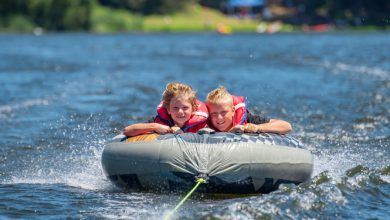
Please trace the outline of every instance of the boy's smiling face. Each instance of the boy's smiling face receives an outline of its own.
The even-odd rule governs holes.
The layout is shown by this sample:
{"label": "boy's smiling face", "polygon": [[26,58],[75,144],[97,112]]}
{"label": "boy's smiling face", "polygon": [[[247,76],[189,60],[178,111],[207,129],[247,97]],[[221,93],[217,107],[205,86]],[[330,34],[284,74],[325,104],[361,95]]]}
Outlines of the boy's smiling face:
{"label": "boy's smiling face", "polygon": [[230,130],[232,128],[233,124],[234,108],[232,104],[228,102],[222,103],[213,103],[207,102],[207,105],[209,112],[210,119],[213,126],[219,131],[226,132]]}
{"label": "boy's smiling face", "polygon": [[193,111],[193,108],[187,97],[182,96],[178,96],[171,99],[168,110],[168,112],[173,120],[175,122],[176,126],[182,127],[190,118]]}

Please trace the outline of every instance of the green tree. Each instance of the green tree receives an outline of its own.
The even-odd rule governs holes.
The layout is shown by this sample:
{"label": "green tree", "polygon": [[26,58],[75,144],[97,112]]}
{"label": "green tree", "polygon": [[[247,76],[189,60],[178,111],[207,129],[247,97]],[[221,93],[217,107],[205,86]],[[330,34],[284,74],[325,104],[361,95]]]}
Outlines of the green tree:
{"label": "green tree", "polygon": [[158,14],[169,14],[177,12],[183,10],[188,3],[195,2],[197,0],[99,0],[99,3],[103,5],[115,8],[124,8],[133,12],[140,13],[145,15]]}
{"label": "green tree", "polygon": [[64,30],[89,30],[89,21],[91,6],[91,0],[31,0],[27,1],[23,0],[3,0],[0,4],[0,11],[3,22],[2,26],[12,25],[11,20],[17,17],[20,21],[24,19],[36,26],[49,30],[63,31]]}

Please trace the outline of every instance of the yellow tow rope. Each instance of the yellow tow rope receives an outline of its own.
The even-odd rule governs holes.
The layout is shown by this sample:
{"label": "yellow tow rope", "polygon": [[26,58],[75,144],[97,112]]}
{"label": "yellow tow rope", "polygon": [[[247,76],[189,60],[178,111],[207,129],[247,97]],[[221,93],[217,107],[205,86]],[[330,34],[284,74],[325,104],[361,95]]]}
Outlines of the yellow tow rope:
{"label": "yellow tow rope", "polygon": [[180,207],[192,194],[198,187],[200,184],[206,182],[205,179],[201,178],[200,178],[196,180],[197,183],[191,191],[181,200],[178,204],[164,219],[165,220],[169,220],[172,214],[174,214]]}

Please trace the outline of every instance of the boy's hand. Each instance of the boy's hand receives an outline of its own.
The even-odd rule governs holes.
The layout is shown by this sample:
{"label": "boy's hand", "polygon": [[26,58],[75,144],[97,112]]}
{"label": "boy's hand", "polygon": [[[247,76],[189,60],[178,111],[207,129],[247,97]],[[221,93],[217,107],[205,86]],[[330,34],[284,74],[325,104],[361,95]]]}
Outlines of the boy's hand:
{"label": "boy's hand", "polygon": [[237,125],[231,129],[230,128],[230,132],[235,133],[256,133],[258,131],[258,127],[254,124],[249,123],[246,125]]}
{"label": "boy's hand", "polygon": [[246,125],[245,126],[244,132],[247,133],[255,133],[259,130],[258,129],[257,125],[249,123]]}
{"label": "boy's hand", "polygon": [[236,133],[244,133],[245,131],[245,126],[243,125],[236,125],[236,126],[230,129],[229,132]]}
{"label": "boy's hand", "polygon": [[172,129],[168,126],[160,124],[156,124],[155,128],[154,129],[155,132],[161,134],[172,133]]}
{"label": "boy's hand", "polygon": [[172,127],[171,128],[172,132],[170,133],[178,134],[185,133],[179,128],[181,127],[174,126]]}

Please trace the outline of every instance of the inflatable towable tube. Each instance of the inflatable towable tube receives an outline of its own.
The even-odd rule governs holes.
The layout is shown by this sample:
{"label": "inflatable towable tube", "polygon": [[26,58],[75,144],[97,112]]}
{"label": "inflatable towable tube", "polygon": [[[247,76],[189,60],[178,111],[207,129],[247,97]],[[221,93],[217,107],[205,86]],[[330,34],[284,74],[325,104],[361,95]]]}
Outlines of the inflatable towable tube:
{"label": "inflatable towable tube", "polygon": [[300,142],[290,136],[271,134],[244,134],[238,135],[230,133],[201,134],[191,133],[185,133],[176,135],[170,134],[163,135],[153,134],[143,135],[126,139],[125,135],[118,136],[105,146],[102,156],[102,164],[104,172],[109,179],[118,185],[131,189],[153,191],[187,191],[194,186],[196,177],[202,176],[206,178],[208,184],[202,184],[197,191],[207,193],[227,193],[231,194],[258,193],[267,193],[277,189],[281,183],[291,183],[298,184],[310,179],[313,167],[311,152],[302,148]]}

